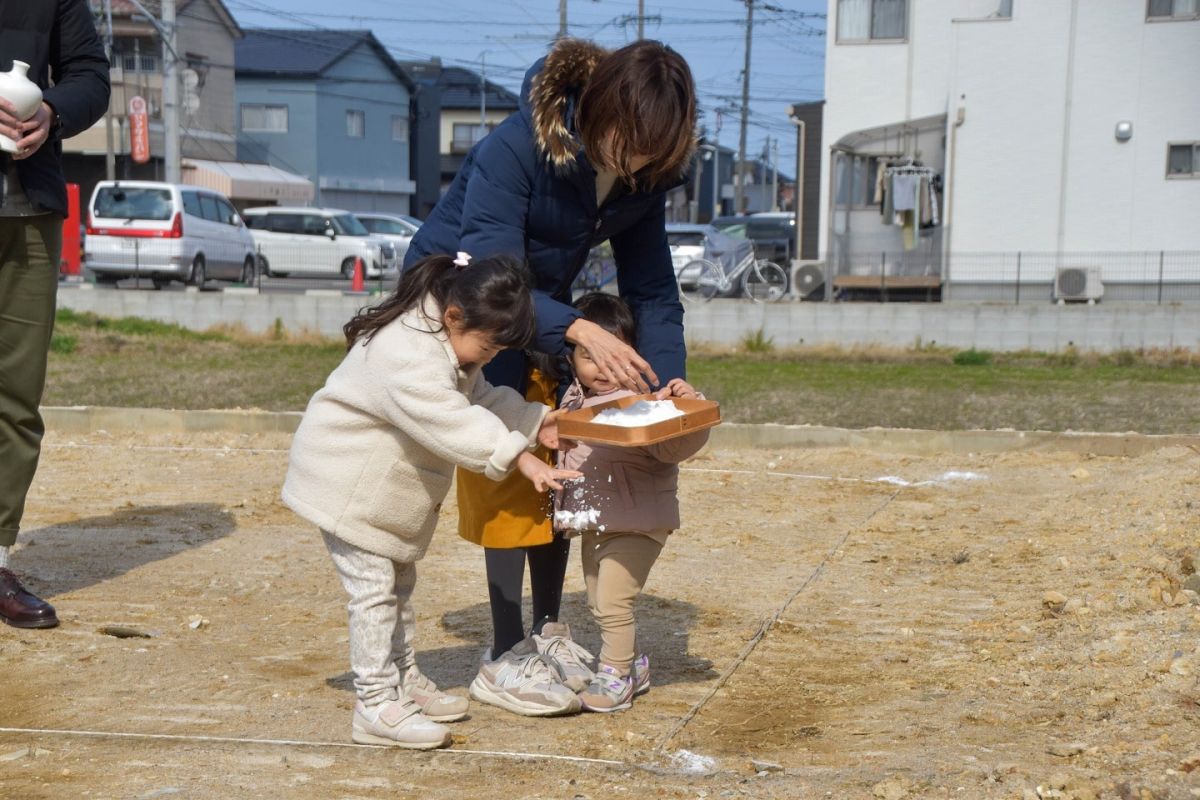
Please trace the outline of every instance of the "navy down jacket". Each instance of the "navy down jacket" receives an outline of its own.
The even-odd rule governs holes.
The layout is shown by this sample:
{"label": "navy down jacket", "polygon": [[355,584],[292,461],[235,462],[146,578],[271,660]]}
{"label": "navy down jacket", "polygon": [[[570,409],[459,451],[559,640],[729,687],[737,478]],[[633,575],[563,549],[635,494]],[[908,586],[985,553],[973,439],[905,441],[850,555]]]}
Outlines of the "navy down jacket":
{"label": "navy down jacket", "polygon": [[[670,187],[620,194],[597,207],[595,171],[572,134],[575,101],[604,50],[591,43],[565,39],[527,72],[521,95],[521,107],[472,149],[448,190],[413,239],[405,259],[406,268],[424,256],[465,251],[475,259],[497,255],[524,257],[534,276],[537,334],[531,348],[553,355],[566,352],[565,331],[581,315],[571,307],[571,286],[593,246],[611,239],[620,294],[631,307],[638,323],[637,350],[651,365],[662,383],[685,374],[683,315],[665,231],[665,196]],[[484,371],[490,382],[523,389],[525,364],[520,352],[501,353]]]}

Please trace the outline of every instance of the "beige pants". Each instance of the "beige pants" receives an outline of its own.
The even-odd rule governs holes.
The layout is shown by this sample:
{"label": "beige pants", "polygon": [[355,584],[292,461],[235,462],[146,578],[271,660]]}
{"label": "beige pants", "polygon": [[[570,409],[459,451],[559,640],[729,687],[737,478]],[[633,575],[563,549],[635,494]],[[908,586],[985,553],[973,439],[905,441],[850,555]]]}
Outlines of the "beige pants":
{"label": "beige pants", "polygon": [[589,608],[601,630],[602,640],[600,662],[614,668],[623,675],[628,675],[636,655],[636,628],[633,610],[635,599],[641,591],[651,569],[662,549],[662,544],[653,537],[636,533],[601,533],[589,532],[581,535],[582,561]]}

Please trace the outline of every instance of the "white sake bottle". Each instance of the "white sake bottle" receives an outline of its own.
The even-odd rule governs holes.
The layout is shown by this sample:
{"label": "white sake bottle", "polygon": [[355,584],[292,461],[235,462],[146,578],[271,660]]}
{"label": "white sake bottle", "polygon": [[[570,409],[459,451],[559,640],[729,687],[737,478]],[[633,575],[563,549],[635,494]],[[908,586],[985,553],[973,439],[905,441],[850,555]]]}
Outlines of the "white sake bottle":
{"label": "white sake bottle", "polygon": [[[26,76],[31,65],[14,59],[12,69],[8,72],[0,74],[0,96],[11,102],[16,109],[17,116],[22,120],[27,120],[35,114],[42,100],[42,93],[39,87]],[[0,134],[0,150],[12,153],[17,153],[16,143],[9,137]]]}

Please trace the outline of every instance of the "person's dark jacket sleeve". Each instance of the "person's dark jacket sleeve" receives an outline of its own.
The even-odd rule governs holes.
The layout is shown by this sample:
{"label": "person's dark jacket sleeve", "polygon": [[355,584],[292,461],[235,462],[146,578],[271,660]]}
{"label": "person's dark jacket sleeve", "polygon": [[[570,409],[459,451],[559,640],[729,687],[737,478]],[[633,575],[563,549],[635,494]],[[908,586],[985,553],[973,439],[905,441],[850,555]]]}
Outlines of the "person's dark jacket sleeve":
{"label": "person's dark jacket sleeve", "polygon": [[[503,135],[488,135],[480,145],[475,155],[474,170],[466,186],[461,216],[462,226],[459,235],[459,247],[474,259],[500,255],[509,255],[523,260],[527,257],[526,248],[527,217],[532,189],[530,167]],[[572,307],[557,301],[544,291],[534,290],[536,334],[532,349],[551,354],[560,354],[566,349],[565,336],[567,328],[582,315]]]}
{"label": "person's dark jacket sleeve", "polygon": [[55,110],[60,124],[59,138],[69,138],[85,130],[102,117],[108,107],[110,91],[109,76],[109,64],[94,25],[94,20],[84,0],[59,0],[57,22],[51,34],[49,45],[49,59],[54,85],[43,92],[43,100]]}
{"label": "person's dark jacket sleeve", "polygon": [[637,321],[637,350],[651,365],[662,385],[674,378],[685,378],[686,348],[684,342],[683,309],[672,263],[665,227],[665,194],[640,221],[611,239],[621,297],[630,305]]}

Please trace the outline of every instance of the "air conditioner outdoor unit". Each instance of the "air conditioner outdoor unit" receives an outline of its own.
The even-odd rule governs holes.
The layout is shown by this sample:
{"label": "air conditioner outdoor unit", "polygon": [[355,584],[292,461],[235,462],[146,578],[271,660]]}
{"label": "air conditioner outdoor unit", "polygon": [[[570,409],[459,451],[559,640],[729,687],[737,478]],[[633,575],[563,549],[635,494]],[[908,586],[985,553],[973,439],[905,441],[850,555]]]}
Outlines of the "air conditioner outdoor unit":
{"label": "air conditioner outdoor unit", "polygon": [[1061,267],[1057,269],[1054,286],[1054,299],[1060,304],[1070,301],[1094,303],[1103,296],[1104,288],[1100,278],[1100,267]]}
{"label": "air conditioner outdoor unit", "polygon": [[817,293],[822,292],[825,279],[824,271],[825,265],[820,262],[800,262],[793,267],[790,280],[791,291],[794,296],[802,300],[809,299],[817,299],[823,295]]}

